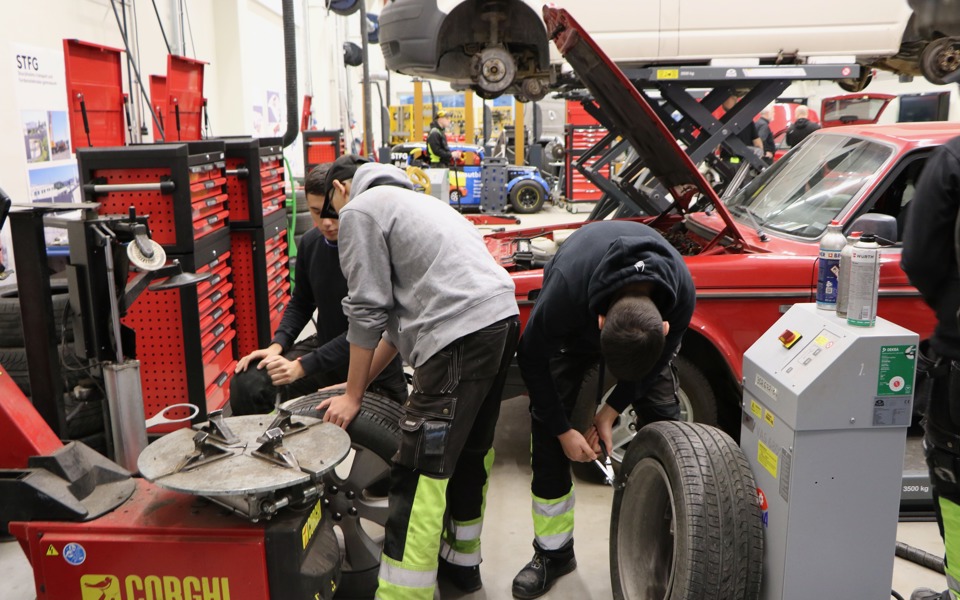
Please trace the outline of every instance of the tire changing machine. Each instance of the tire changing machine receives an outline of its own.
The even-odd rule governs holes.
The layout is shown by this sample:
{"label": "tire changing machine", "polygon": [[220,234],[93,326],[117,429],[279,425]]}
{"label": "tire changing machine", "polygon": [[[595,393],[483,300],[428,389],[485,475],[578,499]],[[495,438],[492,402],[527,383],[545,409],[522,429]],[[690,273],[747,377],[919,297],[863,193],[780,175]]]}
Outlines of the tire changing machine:
{"label": "tire changing machine", "polygon": [[749,460],[757,485],[763,520],[764,556],[761,600],[796,600],[812,598],[890,598],[906,434],[911,418],[918,335],[878,317],[875,327],[853,327],[831,312],[816,309],[814,304],[796,304],[745,353],[743,406],[740,445]]}

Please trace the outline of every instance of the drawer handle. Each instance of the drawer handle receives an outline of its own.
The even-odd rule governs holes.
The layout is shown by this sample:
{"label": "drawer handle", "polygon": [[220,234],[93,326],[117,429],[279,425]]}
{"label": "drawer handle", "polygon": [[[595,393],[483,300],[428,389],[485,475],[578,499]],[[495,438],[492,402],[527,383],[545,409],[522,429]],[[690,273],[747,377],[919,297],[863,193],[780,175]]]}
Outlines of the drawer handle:
{"label": "drawer handle", "polygon": [[227,379],[228,378],[228,374],[224,371],[215,381],[215,385],[216,383],[217,387],[222,387],[222,386]]}
{"label": "drawer handle", "polygon": [[220,340],[213,348],[213,350],[214,354],[218,354],[224,349],[226,345],[226,341]]}
{"label": "drawer handle", "polygon": [[224,311],[223,308],[218,308],[213,311],[211,315],[213,319],[217,319],[218,318],[222,315]]}
{"label": "drawer handle", "polygon": [[216,326],[213,330],[213,334],[215,337],[219,335],[224,331],[225,327],[225,325],[221,323]]}
{"label": "drawer handle", "polygon": [[213,294],[212,293],[211,300],[212,302],[216,302],[218,300],[222,297],[223,293],[219,291],[218,291]]}

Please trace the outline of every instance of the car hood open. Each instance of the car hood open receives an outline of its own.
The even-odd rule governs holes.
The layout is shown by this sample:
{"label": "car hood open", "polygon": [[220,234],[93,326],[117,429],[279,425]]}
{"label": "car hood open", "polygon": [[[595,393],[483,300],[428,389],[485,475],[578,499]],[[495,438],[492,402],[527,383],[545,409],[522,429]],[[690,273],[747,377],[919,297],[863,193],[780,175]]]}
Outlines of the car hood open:
{"label": "car hood open", "polygon": [[743,246],[743,239],[732,217],[715,192],[648,103],[618,67],[613,63],[567,11],[547,5],[543,9],[544,20],[553,42],[590,92],[601,109],[636,152],[643,164],[669,191],[674,201],[668,209],[685,215],[693,200],[701,195],[713,204],[724,225],[715,242],[727,237],[729,244]]}

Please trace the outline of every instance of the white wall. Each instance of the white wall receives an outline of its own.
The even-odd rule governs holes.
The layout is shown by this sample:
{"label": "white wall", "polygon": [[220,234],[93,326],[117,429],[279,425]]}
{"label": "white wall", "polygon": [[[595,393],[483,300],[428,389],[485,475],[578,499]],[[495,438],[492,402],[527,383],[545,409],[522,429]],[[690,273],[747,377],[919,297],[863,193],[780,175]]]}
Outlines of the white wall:
{"label": "white wall", "polygon": [[[185,55],[208,62],[204,75],[204,95],[208,100],[209,121],[213,135],[254,135],[253,106],[266,106],[268,90],[285,97],[285,73],[280,0],[184,0],[190,23],[184,30]],[[27,163],[23,145],[16,85],[17,72],[14,49],[23,44],[44,49],[62,57],[62,40],[68,38],[123,49],[123,43],[109,0],[44,0],[4,3],[4,28],[0,38],[0,52],[6,53],[0,64],[0,86],[6,90],[0,99],[0,185],[17,203],[28,200]],[[362,123],[361,68],[352,68],[344,79],[341,44],[346,35],[359,44],[359,14],[344,18],[327,12],[323,0],[294,0],[297,15],[298,73],[297,124],[304,94],[313,92],[313,114],[319,128],[340,129],[342,85],[351,86],[351,111],[359,127]],[[167,51],[151,0],[127,0],[128,21],[136,12],[140,70],[149,94],[149,75],[166,73]],[[155,0],[171,43],[177,42],[171,26],[175,19],[177,0]],[[302,174],[302,151],[299,141],[285,152],[295,174]],[[383,70],[383,60],[378,46],[370,45],[372,70]],[[261,135],[283,135],[287,121],[282,115],[278,126],[269,132],[265,126]],[[4,228],[0,240],[7,253],[10,249],[9,226]],[[150,132],[143,141],[152,141],[152,125],[148,113],[142,119]],[[304,25],[310,28],[309,55],[305,46]],[[123,75],[125,91],[129,90],[124,53]],[[379,119],[375,117],[375,135],[379,140]],[[371,0],[372,11],[381,4]],[[3,261],[12,267],[9,255]]]}

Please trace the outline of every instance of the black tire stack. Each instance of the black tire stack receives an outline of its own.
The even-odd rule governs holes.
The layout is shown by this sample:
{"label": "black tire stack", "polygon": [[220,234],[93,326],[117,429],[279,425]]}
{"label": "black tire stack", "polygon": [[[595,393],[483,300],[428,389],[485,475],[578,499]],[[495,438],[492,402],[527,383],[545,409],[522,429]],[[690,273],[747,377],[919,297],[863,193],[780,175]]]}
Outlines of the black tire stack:
{"label": "black tire stack", "polygon": [[[104,423],[102,396],[97,389],[81,400],[73,392],[73,388],[82,382],[87,375],[82,362],[73,349],[73,330],[69,308],[69,293],[67,287],[54,285],[51,297],[55,329],[62,374],[65,382],[64,407],[67,424],[66,439],[81,439],[101,431]],[[8,374],[27,398],[31,396],[28,365],[20,314],[20,298],[16,289],[0,293],[0,367]]]}

